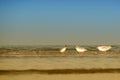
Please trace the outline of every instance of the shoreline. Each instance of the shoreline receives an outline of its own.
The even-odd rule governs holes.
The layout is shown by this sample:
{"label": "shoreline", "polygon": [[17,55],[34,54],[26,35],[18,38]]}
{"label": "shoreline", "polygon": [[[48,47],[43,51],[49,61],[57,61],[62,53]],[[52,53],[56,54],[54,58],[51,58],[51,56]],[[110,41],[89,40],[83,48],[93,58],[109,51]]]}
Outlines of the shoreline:
{"label": "shoreline", "polygon": [[36,69],[20,70],[0,70],[0,75],[11,74],[35,74],[33,73],[42,74],[84,74],[97,73],[120,73],[120,68],[109,68],[107,69],[44,69],[40,70]]}

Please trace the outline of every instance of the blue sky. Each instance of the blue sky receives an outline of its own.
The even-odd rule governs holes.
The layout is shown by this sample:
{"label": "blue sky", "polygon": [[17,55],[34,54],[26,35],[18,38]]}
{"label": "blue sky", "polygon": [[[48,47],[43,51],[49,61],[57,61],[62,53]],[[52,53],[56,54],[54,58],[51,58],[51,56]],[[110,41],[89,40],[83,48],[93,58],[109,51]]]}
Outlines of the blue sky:
{"label": "blue sky", "polygon": [[118,0],[0,0],[0,45],[31,45],[50,44],[54,44],[52,45],[61,44],[72,44],[89,45],[114,44],[120,45],[120,36],[119,38],[120,32],[120,1]]}

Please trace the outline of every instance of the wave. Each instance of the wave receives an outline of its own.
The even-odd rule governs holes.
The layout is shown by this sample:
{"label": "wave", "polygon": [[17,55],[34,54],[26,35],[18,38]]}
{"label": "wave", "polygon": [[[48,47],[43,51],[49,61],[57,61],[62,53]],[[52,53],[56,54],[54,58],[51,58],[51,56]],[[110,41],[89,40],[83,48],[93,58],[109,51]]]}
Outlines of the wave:
{"label": "wave", "polygon": [[50,69],[46,70],[48,69],[43,70],[45,69],[41,70],[35,69],[21,70],[0,70],[0,75],[9,74],[31,74],[35,73],[40,74],[82,74],[95,73],[120,73],[120,68],[109,68],[107,69]]}
{"label": "wave", "polygon": [[[64,46],[59,45],[55,46],[49,45],[45,45],[47,46],[4,46],[2,47],[1,45],[0,50],[0,55],[59,55],[60,54],[59,50]],[[85,52],[85,54],[102,54],[105,52],[101,52],[96,49],[97,46],[93,46],[92,45],[88,46],[82,46],[85,47],[88,51]],[[112,54],[120,54],[120,46],[118,45],[113,45],[111,50],[110,50],[107,52],[105,53]],[[75,49],[75,45],[70,45],[65,53],[67,56],[67,54],[70,55],[78,54],[78,53]]]}
{"label": "wave", "polygon": [[[14,50],[12,51],[17,50],[15,51],[19,50],[17,51],[22,50],[35,51],[57,51],[65,45],[49,45],[41,46],[43,45],[39,46],[0,46],[0,50],[8,50],[9,51]],[[86,45],[82,45],[82,47],[86,47],[85,48],[89,50],[87,51],[98,51],[96,47],[99,45],[94,46],[96,45],[92,46],[94,45],[88,45],[90,46]],[[120,45],[112,45],[112,47],[111,51],[120,51]],[[75,50],[75,45],[67,45],[69,46],[68,49],[69,50]]]}

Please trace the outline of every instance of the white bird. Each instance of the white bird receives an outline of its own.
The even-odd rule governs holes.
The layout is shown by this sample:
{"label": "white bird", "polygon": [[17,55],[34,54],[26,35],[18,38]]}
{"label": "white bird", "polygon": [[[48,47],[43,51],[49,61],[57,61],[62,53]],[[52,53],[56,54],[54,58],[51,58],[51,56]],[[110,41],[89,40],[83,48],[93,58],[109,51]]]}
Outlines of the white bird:
{"label": "white bird", "polygon": [[75,48],[77,52],[84,52],[88,50],[82,47],[76,46]]}
{"label": "white bird", "polygon": [[113,47],[109,46],[99,46],[96,48],[100,51],[106,52],[107,51],[111,49]]}
{"label": "white bird", "polygon": [[67,47],[67,45],[64,45],[66,46],[62,48],[61,47],[60,52],[63,53],[66,51]]}

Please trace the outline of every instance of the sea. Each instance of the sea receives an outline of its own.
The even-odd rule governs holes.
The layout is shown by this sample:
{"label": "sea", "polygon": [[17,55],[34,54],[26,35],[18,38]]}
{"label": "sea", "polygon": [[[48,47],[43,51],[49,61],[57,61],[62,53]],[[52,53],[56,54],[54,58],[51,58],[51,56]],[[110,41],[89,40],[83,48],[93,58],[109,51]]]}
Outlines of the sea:
{"label": "sea", "polygon": [[66,52],[62,53],[59,52],[59,50],[65,45],[39,45],[37,46],[0,46],[0,75],[7,75],[11,74],[15,75],[22,74],[35,74],[33,73],[42,74],[78,74],[97,73],[120,73],[120,46],[118,45],[112,45],[112,49],[106,52],[101,52],[96,49],[97,45],[82,45],[82,47],[86,48],[88,51],[82,53],[78,53],[75,49],[75,45],[68,45]]}

